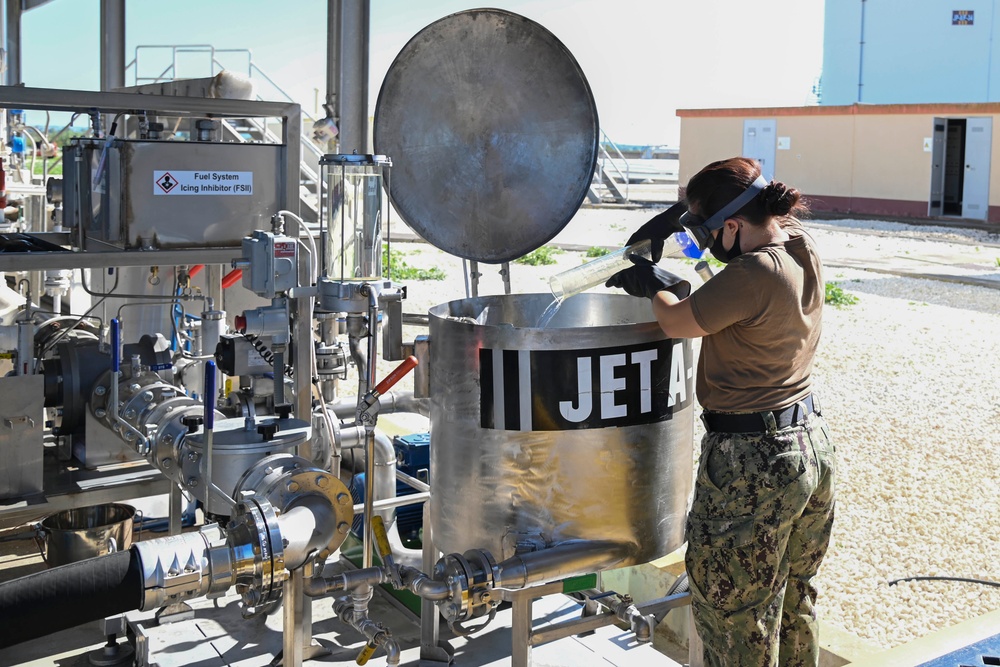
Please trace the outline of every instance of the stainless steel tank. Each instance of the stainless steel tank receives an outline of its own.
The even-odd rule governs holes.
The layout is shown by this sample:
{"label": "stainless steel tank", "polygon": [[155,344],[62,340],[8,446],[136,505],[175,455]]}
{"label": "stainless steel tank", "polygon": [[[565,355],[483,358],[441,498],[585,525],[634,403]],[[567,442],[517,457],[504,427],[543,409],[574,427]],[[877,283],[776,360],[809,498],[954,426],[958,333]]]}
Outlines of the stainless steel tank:
{"label": "stainless steel tank", "polygon": [[629,559],[621,565],[649,562],[681,546],[693,467],[693,353],[690,339],[666,339],[652,317],[649,301],[623,295],[586,293],[567,299],[545,329],[535,325],[553,298],[547,294],[491,296],[449,302],[430,309],[431,457],[431,529],[436,548],[446,553],[484,547],[500,558],[572,540],[614,541],[628,546]]}

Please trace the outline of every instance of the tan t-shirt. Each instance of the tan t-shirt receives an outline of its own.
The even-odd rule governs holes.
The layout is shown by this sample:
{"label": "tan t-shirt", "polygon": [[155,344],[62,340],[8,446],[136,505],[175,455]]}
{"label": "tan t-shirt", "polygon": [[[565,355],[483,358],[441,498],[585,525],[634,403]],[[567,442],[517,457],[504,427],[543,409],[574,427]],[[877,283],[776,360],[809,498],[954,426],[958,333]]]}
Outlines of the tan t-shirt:
{"label": "tan t-shirt", "polygon": [[743,412],[777,409],[789,406],[810,394],[813,359],[820,336],[822,308],[825,296],[821,263],[812,240],[799,226],[786,228],[791,237],[787,242],[770,244],[739,256],[690,296],[695,321],[711,335],[704,336],[698,366],[696,391],[700,404],[708,411]]}

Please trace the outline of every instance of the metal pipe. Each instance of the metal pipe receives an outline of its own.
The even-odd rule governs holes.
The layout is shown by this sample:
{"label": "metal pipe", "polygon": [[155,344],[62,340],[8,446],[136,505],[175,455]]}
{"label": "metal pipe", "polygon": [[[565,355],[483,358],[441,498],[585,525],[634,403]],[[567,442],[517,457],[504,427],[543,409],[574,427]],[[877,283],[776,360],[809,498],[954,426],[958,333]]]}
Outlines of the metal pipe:
{"label": "metal pipe", "polygon": [[337,104],[339,97],[339,71],[340,30],[342,11],[342,0],[328,0],[327,7],[327,43],[326,84],[325,108],[328,114],[333,114],[335,122],[339,125],[339,117],[336,116]]}
{"label": "metal pipe", "polygon": [[615,542],[599,541],[565,543],[549,548],[512,557],[498,564],[499,575],[495,583],[498,588],[520,589],[539,583],[567,578],[604,570],[613,567],[627,558],[632,550],[631,545]]}
{"label": "metal pipe", "polygon": [[206,509],[211,506],[211,496],[214,485],[212,474],[213,447],[214,435],[214,422],[216,395],[216,363],[210,360],[205,363],[204,392],[204,413],[203,417],[205,448]]}
{"label": "metal pipe", "polygon": [[100,0],[100,19],[101,49],[100,53],[101,75],[101,91],[110,91],[125,87],[125,0]]}
{"label": "metal pipe", "polygon": [[[380,430],[374,429],[374,444],[373,471],[370,471],[366,461],[366,488],[373,489],[373,505],[382,510],[388,510],[381,514],[386,526],[391,525],[393,518],[392,508],[397,505],[384,505],[386,501],[392,502],[396,496],[396,455],[390,438]],[[340,431],[340,443],[342,449],[353,449],[368,444],[367,430],[359,428],[345,428]],[[363,504],[355,510],[361,511]],[[372,456],[366,450],[366,457]]]}
{"label": "metal pipe", "polygon": [[[377,512],[388,509],[422,503],[426,501],[430,498],[430,493],[426,492],[407,495],[385,500],[378,501],[374,501],[372,505],[373,509]],[[361,512],[364,506],[363,503],[352,506],[355,512]]]}
{"label": "metal pipe", "polygon": [[363,513],[364,520],[363,541],[363,568],[371,567],[373,562],[373,547],[371,533],[372,520],[374,515],[374,487],[375,467],[374,463],[375,447],[374,426],[366,425],[365,430],[366,454],[365,468],[366,478]]}
{"label": "metal pipe", "polygon": [[[375,430],[374,423],[365,423],[366,459],[365,463],[366,479],[364,502],[364,524],[365,528],[363,536],[363,567],[371,567],[373,560],[373,547],[371,533],[372,519],[374,515],[373,505],[374,497],[375,463]],[[366,372],[369,387],[374,387],[376,379],[377,347],[377,340],[374,334],[378,313],[378,303],[376,291],[371,284],[366,284],[362,291],[367,291],[368,301],[368,343],[367,356],[368,366]],[[358,422],[361,421],[361,407],[359,402]]]}
{"label": "metal pipe", "polygon": [[[21,82],[21,27],[22,5],[21,0],[6,0],[6,64],[7,68],[6,85],[11,86],[18,86]],[[11,108],[20,108],[15,106]]]}
{"label": "metal pipe", "polygon": [[337,105],[338,109],[340,153],[370,154],[368,139],[368,102],[370,10],[370,0],[340,2],[339,51],[337,67],[339,77]]}
{"label": "metal pipe", "polygon": [[422,492],[429,492],[431,487],[427,484],[397,469],[395,475],[398,480],[402,481],[415,490]]}
{"label": "metal pipe", "polygon": [[306,563],[311,555],[319,551],[333,539],[337,523],[334,512],[326,500],[317,496],[304,496],[295,506],[281,514],[278,518],[279,529],[282,536],[287,542],[284,547],[284,558],[286,570],[296,570]]}
{"label": "metal pipe", "polygon": [[[369,646],[381,647],[386,653],[387,665],[398,666],[400,662],[400,650],[398,645],[391,637],[388,631],[379,624],[367,617],[367,600],[363,600],[363,592],[358,592],[350,598],[340,598],[334,604],[334,612],[343,622],[351,626],[365,637]],[[359,664],[365,664],[359,660]],[[368,592],[370,598],[370,588]],[[370,651],[366,659],[370,656]]]}
{"label": "metal pipe", "polygon": [[401,565],[400,570],[404,585],[413,593],[425,600],[438,601],[447,600],[451,595],[450,586],[444,581],[436,581],[418,569]]}
{"label": "metal pipe", "polygon": [[[408,413],[419,414],[426,417],[430,412],[430,398],[415,398],[412,392],[397,392],[389,391],[380,395],[380,414],[401,413]],[[327,403],[328,407],[338,419],[347,419],[355,416],[357,405],[357,396],[348,396]]]}

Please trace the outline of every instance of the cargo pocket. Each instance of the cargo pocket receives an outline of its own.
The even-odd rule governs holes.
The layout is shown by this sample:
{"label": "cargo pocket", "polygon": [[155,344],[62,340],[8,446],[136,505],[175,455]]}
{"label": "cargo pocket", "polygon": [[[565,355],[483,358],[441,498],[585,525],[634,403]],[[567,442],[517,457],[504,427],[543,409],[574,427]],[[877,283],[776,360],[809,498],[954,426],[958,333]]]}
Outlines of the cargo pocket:
{"label": "cargo pocket", "polygon": [[755,553],[758,547],[754,539],[754,517],[749,515],[723,518],[690,515],[688,522],[688,547],[685,559],[689,577],[694,585],[691,589],[704,598],[703,602],[714,608],[731,612],[745,608],[759,598]]}

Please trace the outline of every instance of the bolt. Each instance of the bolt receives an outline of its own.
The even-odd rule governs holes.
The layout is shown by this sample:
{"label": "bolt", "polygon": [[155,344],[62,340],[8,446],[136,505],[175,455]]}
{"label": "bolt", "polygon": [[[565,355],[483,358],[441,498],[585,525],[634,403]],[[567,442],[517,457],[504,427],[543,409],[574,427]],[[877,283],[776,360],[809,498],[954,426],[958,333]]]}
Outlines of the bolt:
{"label": "bolt", "polygon": [[321,475],[316,478],[316,484],[319,488],[324,489],[328,487],[330,482],[326,476]]}
{"label": "bolt", "polygon": [[125,412],[124,417],[127,419],[134,419],[136,416],[136,412],[135,410],[130,408],[130,409]]}
{"label": "bolt", "polygon": [[124,435],[124,439],[128,442],[135,440],[135,436],[133,432],[131,431],[127,431]]}
{"label": "bolt", "polygon": [[154,397],[153,392],[149,391],[145,391],[142,395],[142,400],[147,403],[152,401]]}
{"label": "bolt", "polygon": [[199,454],[196,452],[191,451],[187,455],[188,462],[195,463],[199,460]]}
{"label": "bolt", "polygon": [[343,535],[346,535],[350,529],[350,525],[345,522],[340,522],[337,528],[338,532]]}
{"label": "bolt", "polygon": [[133,392],[131,393],[136,393],[141,389],[141,385],[137,383],[136,383],[129,385],[129,391]]}
{"label": "bolt", "polygon": [[102,385],[98,385],[95,389],[94,391],[95,395],[99,396],[103,396],[107,393],[108,389],[108,388]]}
{"label": "bolt", "polygon": [[283,548],[287,548],[289,544],[289,540],[286,538],[282,538],[282,546]]}
{"label": "bolt", "polygon": [[338,504],[343,505],[347,505],[351,500],[349,495],[342,492],[338,494],[336,499]]}
{"label": "bolt", "polygon": [[187,479],[187,486],[193,488],[198,486],[199,482],[198,478],[194,476],[192,476]]}
{"label": "bolt", "polygon": [[274,472],[274,468],[271,466],[267,466],[265,469],[265,473],[266,475],[270,475]]}
{"label": "bolt", "polygon": [[107,415],[106,410],[99,408],[95,410],[95,416],[100,419],[104,418]]}
{"label": "bolt", "polygon": [[162,467],[165,469],[170,469],[173,465],[173,460],[170,458],[164,458],[161,462]]}
{"label": "bolt", "polygon": [[289,481],[291,482],[288,482],[287,487],[288,491],[294,493],[298,491],[299,489],[299,484],[293,481]]}

